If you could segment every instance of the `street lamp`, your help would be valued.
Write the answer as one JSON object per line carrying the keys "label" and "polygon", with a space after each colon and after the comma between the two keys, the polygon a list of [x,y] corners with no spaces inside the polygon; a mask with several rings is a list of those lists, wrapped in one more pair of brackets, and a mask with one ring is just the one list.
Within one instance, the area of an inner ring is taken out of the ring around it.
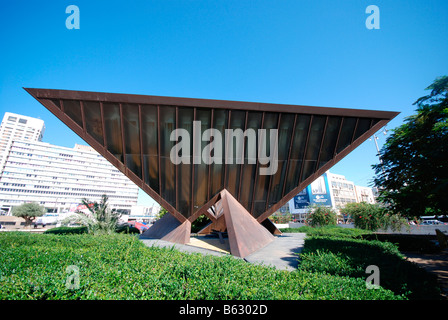
{"label": "street lamp", "polygon": [[[373,137],[375,144],[376,148],[378,157],[379,157],[380,164],[382,164],[383,163],[381,158],[379,154],[380,154],[380,152],[377,140],[378,140],[379,137],[378,137],[376,133],[372,135],[374,136]],[[388,130],[384,127],[383,128],[382,132],[385,136],[386,135]],[[372,138],[369,138],[370,141],[372,141]]]}

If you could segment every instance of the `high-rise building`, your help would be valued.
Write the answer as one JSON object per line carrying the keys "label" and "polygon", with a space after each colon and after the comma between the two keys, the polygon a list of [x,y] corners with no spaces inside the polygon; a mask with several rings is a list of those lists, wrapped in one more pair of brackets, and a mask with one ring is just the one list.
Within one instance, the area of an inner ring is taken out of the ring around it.
{"label": "high-rise building", "polygon": [[123,174],[89,146],[77,145],[73,148],[68,148],[49,144],[41,141],[45,126],[42,120],[6,112],[1,125],[0,136],[1,163],[0,182],[0,208],[3,214],[10,212],[13,207],[28,202],[36,202],[44,206],[48,212],[65,212],[74,211],[84,198],[90,201],[100,201],[103,194],[108,195],[110,208],[130,212],[132,206],[137,204],[139,188]]}
{"label": "high-rise building", "polygon": [[99,202],[103,194],[108,195],[111,208],[130,211],[131,207],[137,204],[138,196],[138,187],[94,150],[89,147],[77,145],[73,148],[61,147],[38,141],[22,141],[14,140],[11,145],[0,179],[0,206],[3,211],[9,211],[11,207],[28,202],[36,202],[46,207],[49,212],[65,212],[75,210],[83,198]]}
{"label": "high-rise building", "polygon": [[0,172],[1,172],[5,163],[6,157],[9,151],[11,144],[14,140],[35,141],[42,141],[43,135],[45,128],[43,120],[25,116],[12,113],[6,112],[0,125]]}

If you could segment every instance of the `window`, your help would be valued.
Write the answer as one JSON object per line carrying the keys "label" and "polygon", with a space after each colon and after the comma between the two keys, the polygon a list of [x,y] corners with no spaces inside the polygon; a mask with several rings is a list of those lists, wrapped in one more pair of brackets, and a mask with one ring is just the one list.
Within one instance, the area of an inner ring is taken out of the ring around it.
{"label": "window", "polygon": [[27,120],[25,119],[19,119],[19,123],[26,124],[27,122]]}

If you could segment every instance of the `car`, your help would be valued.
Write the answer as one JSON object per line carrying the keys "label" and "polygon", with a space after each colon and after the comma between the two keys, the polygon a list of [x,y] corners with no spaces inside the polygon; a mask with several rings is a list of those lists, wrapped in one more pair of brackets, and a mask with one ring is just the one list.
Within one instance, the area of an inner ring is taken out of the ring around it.
{"label": "car", "polygon": [[423,225],[435,225],[444,224],[438,220],[426,220],[421,223]]}

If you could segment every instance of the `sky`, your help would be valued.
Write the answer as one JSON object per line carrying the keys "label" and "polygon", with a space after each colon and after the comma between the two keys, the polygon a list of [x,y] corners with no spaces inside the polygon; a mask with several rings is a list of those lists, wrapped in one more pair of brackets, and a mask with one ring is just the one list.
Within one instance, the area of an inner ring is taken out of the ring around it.
{"label": "sky", "polygon": [[[72,148],[75,143],[87,144],[26,92],[22,87],[93,91],[210,99],[394,111],[401,113],[387,125],[387,134],[378,133],[378,143],[380,148],[392,130],[402,124],[405,118],[415,113],[414,101],[427,93],[424,89],[440,76],[448,74],[448,0],[366,1],[305,0],[256,1],[236,0],[80,1],[43,1],[3,1],[0,6],[0,110],[44,119],[46,127],[43,142]],[[357,185],[370,186],[374,175],[371,166],[379,162],[374,141],[368,140],[331,168],[331,172],[344,175]],[[376,5],[379,11],[379,29],[368,29],[365,24],[373,12],[365,13],[368,5]],[[66,8],[71,5],[79,7],[79,29],[67,29],[66,20],[73,22]],[[138,204],[149,205],[154,201],[141,191]]]}

